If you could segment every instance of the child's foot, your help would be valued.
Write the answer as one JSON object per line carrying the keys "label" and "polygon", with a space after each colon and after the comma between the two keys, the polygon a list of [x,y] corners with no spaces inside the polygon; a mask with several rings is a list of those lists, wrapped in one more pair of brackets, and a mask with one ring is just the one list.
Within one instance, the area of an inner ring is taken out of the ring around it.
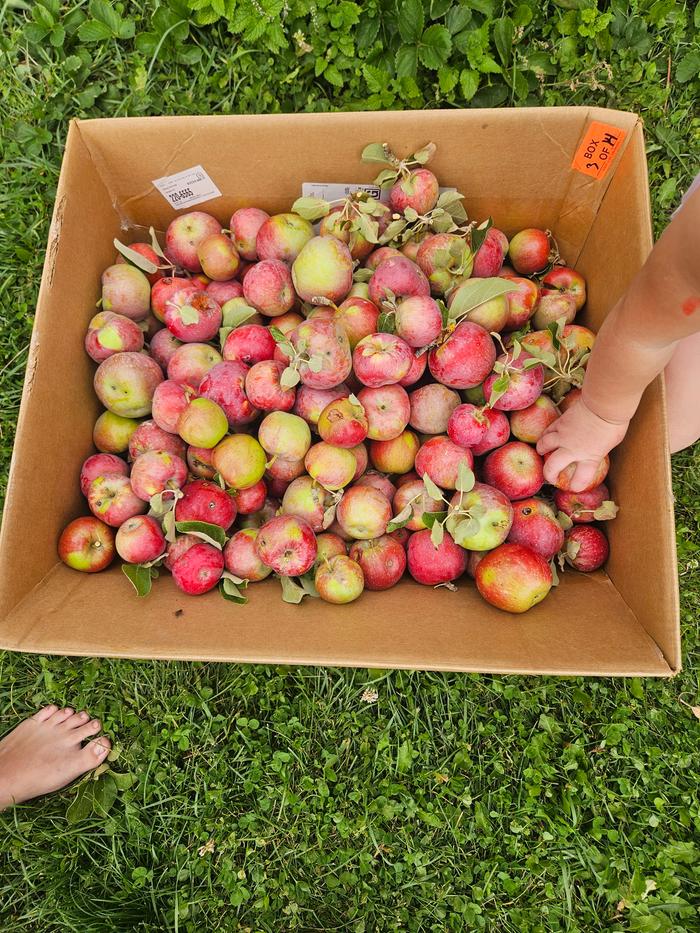
{"label": "child's foot", "polygon": [[84,741],[100,732],[101,724],[84,712],[76,713],[72,710],[48,706],[20,724],[0,741],[0,809],[63,788],[78,777],[104,761],[111,747],[111,741],[103,736],[93,739],[83,746]]}

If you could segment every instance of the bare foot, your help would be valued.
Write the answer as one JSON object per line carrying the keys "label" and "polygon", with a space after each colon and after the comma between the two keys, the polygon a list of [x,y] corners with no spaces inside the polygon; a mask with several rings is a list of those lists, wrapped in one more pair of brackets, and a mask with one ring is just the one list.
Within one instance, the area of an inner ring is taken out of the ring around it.
{"label": "bare foot", "polygon": [[7,807],[62,788],[104,761],[111,747],[111,741],[103,735],[83,745],[84,741],[100,732],[101,724],[84,712],[75,713],[72,709],[60,709],[56,706],[47,706],[20,724],[0,741],[0,810]]}

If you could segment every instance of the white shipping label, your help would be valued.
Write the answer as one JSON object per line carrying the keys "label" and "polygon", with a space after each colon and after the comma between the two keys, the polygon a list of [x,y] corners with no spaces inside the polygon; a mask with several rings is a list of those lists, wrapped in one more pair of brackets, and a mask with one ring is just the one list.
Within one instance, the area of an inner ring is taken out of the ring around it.
{"label": "white shipping label", "polygon": [[153,184],[171,206],[178,210],[190,207],[221,196],[221,192],[201,165],[197,165],[174,174],[153,180]]}
{"label": "white shipping label", "polygon": [[340,201],[356,191],[365,191],[373,197],[385,203],[388,201],[389,189],[383,191],[378,186],[371,184],[343,183],[321,183],[303,182],[302,187],[302,196],[321,198],[329,202]]}

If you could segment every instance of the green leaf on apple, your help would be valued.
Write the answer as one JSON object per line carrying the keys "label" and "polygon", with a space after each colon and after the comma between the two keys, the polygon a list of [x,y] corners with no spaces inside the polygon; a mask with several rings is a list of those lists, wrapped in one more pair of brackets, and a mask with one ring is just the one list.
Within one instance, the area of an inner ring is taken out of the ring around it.
{"label": "green leaf on apple", "polygon": [[436,144],[429,142],[424,146],[412,155],[412,160],[422,165],[427,164],[434,155],[437,150]]}
{"label": "green leaf on apple", "polygon": [[240,299],[229,299],[222,307],[222,327],[234,328],[253,317],[259,313],[255,309],[245,304]]}
{"label": "green leaf on apple", "polygon": [[141,254],[122,243],[115,237],[113,241],[115,247],[128,262],[137,267],[145,273],[150,274],[157,272],[159,267],[151,261]]}
{"label": "green leaf on apple", "polygon": [[308,363],[308,367],[311,372],[315,373],[319,373],[323,368],[323,359],[322,355],[318,354],[314,354],[309,358]]}
{"label": "green leaf on apple", "polygon": [[438,522],[434,522],[430,535],[433,546],[437,549],[442,544],[444,537],[444,528],[442,524]]}
{"label": "green leaf on apple", "polygon": [[226,535],[224,530],[221,526],[206,522],[192,521],[175,522],[175,527],[178,532],[184,534],[191,534],[214,546],[221,550],[226,542]]}
{"label": "green leaf on apple", "polygon": [[375,163],[393,165],[394,163],[385,147],[382,143],[371,143],[363,149],[361,157],[362,161],[368,163]]}
{"label": "green leaf on apple", "polygon": [[359,267],[354,270],[353,275],[353,281],[357,283],[367,283],[372,277],[374,273],[371,269],[364,267]]}
{"label": "green leaf on apple", "polygon": [[240,605],[247,603],[248,597],[241,593],[239,588],[244,589],[247,585],[248,581],[234,576],[225,570],[219,582],[219,591],[222,597],[227,600]]}
{"label": "green leaf on apple", "polygon": [[475,476],[471,469],[467,466],[466,462],[462,460],[458,466],[458,473],[456,483],[456,490],[460,492],[468,492],[473,489],[475,482]]}
{"label": "green leaf on apple", "polygon": [[293,604],[299,604],[305,596],[309,595],[304,588],[304,587],[298,584],[290,577],[280,576],[279,578],[282,589],[282,598],[285,602]]}
{"label": "green leaf on apple", "polygon": [[298,384],[300,380],[300,375],[296,368],[289,366],[283,370],[280,379],[280,384],[281,388],[286,389],[292,388]]}
{"label": "green leaf on apple", "polygon": [[478,251],[483,244],[486,238],[489,229],[493,224],[492,218],[490,217],[471,231],[471,248],[474,255]]}
{"label": "green leaf on apple", "polygon": [[393,311],[389,312],[383,312],[379,315],[377,323],[377,331],[390,334],[395,334],[395,316]]}
{"label": "green leaf on apple", "polygon": [[614,519],[617,515],[619,508],[613,500],[604,500],[600,506],[593,511],[593,515],[596,520],[609,520]]}
{"label": "green leaf on apple", "polygon": [[425,488],[430,498],[436,501],[443,501],[443,492],[434,482],[426,472],[422,478]]}
{"label": "green leaf on apple", "polygon": [[310,197],[299,197],[293,204],[291,210],[308,221],[315,222],[328,215],[330,209],[330,205],[324,198]]}
{"label": "green leaf on apple", "polygon": [[435,523],[442,523],[447,517],[449,513],[446,511],[440,511],[438,512],[426,512],[422,513],[421,518],[426,527],[432,529]]}
{"label": "green leaf on apple", "polygon": [[172,265],[171,261],[168,258],[164,252],[158,241],[155,229],[151,226],[149,229],[149,233],[151,238],[151,245],[155,253],[160,257],[165,260],[168,265]]}
{"label": "green leaf on apple", "polygon": [[413,499],[403,509],[399,511],[387,525],[386,531],[389,533],[402,528],[410,521],[413,513],[413,507],[412,505]]}
{"label": "green leaf on apple", "polygon": [[506,294],[512,290],[512,284],[499,277],[470,279],[461,284],[456,292],[449,309],[449,314],[451,321],[459,318],[488,301]]}
{"label": "green leaf on apple", "polygon": [[320,598],[315,583],[315,574],[313,569],[302,575],[296,578],[306,595],[312,598]]}
{"label": "green leaf on apple", "polygon": [[573,522],[571,518],[567,514],[562,511],[557,511],[557,520],[560,525],[564,530],[568,530],[573,527]]}
{"label": "green leaf on apple", "polygon": [[552,587],[557,587],[560,581],[556,566],[554,559],[549,562],[549,566],[552,574]]}
{"label": "green leaf on apple", "polygon": [[505,371],[499,378],[495,380],[492,386],[488,402],[489,407],[491,407],[503,396],[510,386],[510,375]]}
{"label": "green leaf on apple", "polygon": [[152,574],[151,569],[139,564],[128,564],[126,563],[122,565],[122,571],[133,586],[136,591],[138,597],[145,597],[150,593],[152,584]]}

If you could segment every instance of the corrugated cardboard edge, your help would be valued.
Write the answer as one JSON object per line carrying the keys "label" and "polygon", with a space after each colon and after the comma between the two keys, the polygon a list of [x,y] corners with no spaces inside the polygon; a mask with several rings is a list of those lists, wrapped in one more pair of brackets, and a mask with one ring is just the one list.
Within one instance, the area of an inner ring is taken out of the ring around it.
{"label": "corrugated cardboard edge", "polygon": [[[663,371],[656,377],[660,390],[661,397],[662,443],[653,447],[650,455],[656,459],[658,469],[664,478],[664,486],[671,491],[669,499],[661,503],[668,520],[669,534],[662,547],[670,553],[675,574],[675,585],[672,589],[674,603],[673,612],[678,623],[675,628],[673,651],[673,657],[668,657],[660,646],[653,640],[671,672],[670,676],[674,677],[682,671],[682,652],[680,618],[680,595],[679,591],[677,545],[675,534],[675,516],[670,451],[665,379]],[[635,138],[639,138],[641,156],[645,173],[648,178],[648,164],[644,142],[644,123],[639,115],[625,139],[614,164],[602,183],[589,179],[595,184],[604,184],[604,189],[596,204],[596,213],[600,210],[613,178],[621,165],[627,147]],[[654,245],[653,231],[651,224],[652,210],[650,190],[648,184],[643,187],[646,213],[649,218],[649,224],[645,231],[644,252],[648,256]],[[592,231],[592,224],[579,251],[579,257],[584,250]],[[602,112],[597,110],[589,112],[589,122]]]}
{"label": "corrugated cardboard edge", "polygon": [[[41,350],[39,334],[40,329],[36,324],[36,319],[43,313],[42,309],[46,304],[48,292],[52,286],[58,256],[60,249],[64,213],[67,200],[67,189],[65,167],[69,150],[77,143],[77,120],[70,120],[50,225],[43,269],[35,309],[35,319],[31,336],[22,394],[15,435],[16,439],[13,449],[8,474],[9,478],[3,516],[7,515],[9,511],[7,507],[12,499],[16,465],[22,455],[22,439],[24,435],[24,423],[28,409]],[[9,555],[11,551],[9,539],[14,530],[8,521],[3,520],[0,526],[0,555]],[[0,588],[0,612],[6,596]]]}

